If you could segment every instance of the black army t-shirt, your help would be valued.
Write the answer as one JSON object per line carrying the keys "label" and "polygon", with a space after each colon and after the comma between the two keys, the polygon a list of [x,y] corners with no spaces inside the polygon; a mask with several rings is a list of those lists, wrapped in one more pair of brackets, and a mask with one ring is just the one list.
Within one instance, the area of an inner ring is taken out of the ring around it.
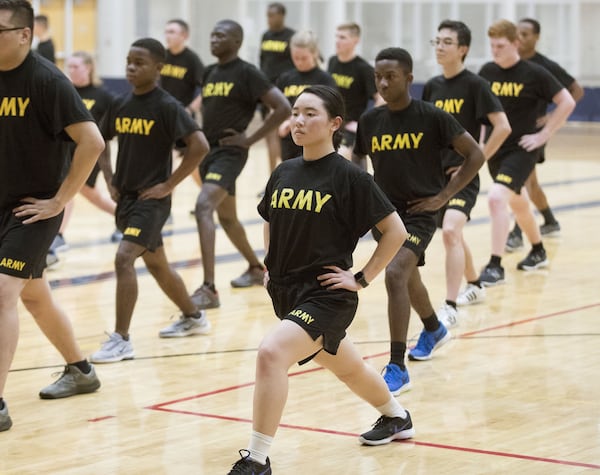
{"label": "black army t-shirt", "polygon": [[214,64],[208,67],[204,75],[202,91],[203,130],[211,146],[217,145],[219,139],[227,135],[223,130],[230,128],[241,133],[246,129],[255,112],[256,106],[261,97],[273,87],[264,74],[254,66],[236,57],[236,59],[225,64]]}
{"label": "black army t-shirt", "polygon": [[346,108],[345,122],[357,121],[362,113],[366,110],[368,103],[376,93],[376,88],[374,78],[374,68],[363,59],[357,56],[350,61],[346,62],[341,62],[336,56],[332,56],[329,60],[327,69],[334,79],[338,88],[344,99]]}
{"label": "black army t-shirt", "polygon": [[[499,99],[492,93],[488,82],[472,72],[465,69],[452,78],[445,78],[442,74],[431,79],[425,84],[422,99],[433,104],[437,107],[454,116],[458,121],[476,141],[479,141],[481,125],[489,125],[488,114],[503,111]],[[445,157],[445,168],[457,166],[464,162],[462,157],[450,149]]]}
{"label": "black army t-shirt", "polygon": [[344,269],[352,267],[352,255],[359,238],[385,217],[394,212],[394,208],[381,190],[374,183],[372,177],[337,153],[332,153],[318,160],[307,161],[300,157],[283,162],[272,174],[267,184],[265,194],[258,206],[259,213],[269,223],[270,235],[268,252],[265,261],[270,274],[274,278],[312,272],[322,274],[324,265],[336,265]]}
{"label": "black army t-shirt", "polygon": [[70,81],[51,63],[34,53],[30,53],[22,64],[13,70],[0,72],[0,208],[12,207],[25,197],[48,198],[55,195],[64,177],[69,150],[70,139],[64,131],[65,127],[80,122],[93,120]]}
{"label": "black army t-shirt", "polygon": [[160,83],[162,88],[174,96],[184,107],[189,105],[195,97],[196,88],[201,86],[204,67],[199,57],[190,48],[185,48],[180,54],[174,54],[168,51],[166,59],[160,74]]}
{"label": "black army t-shirt", "polygon": [[269,80],[274,84],[278,77],[284,72],[294,67],[291,57],[289,43],[292,36],[294,35],[295,31],[287,27],[279,31],[266,31],[262,37],[260,51],[260,68],[265,74]]}
{"label": "black army t-shirt", "polygon": [[508,68],[503,68],[492,62],[485,64],[479,74],[490,83],[492,92],[498,97],[508,118],[512,129],[511,133],[501,146],[500,150],[519,148],[518,142],[523,135],[535,133],[537,129],[536,122],[539,116],[540,104],[545,104],[552,102],[552,98],[562,89],[562,85],[546,70],[542,67],[529,61],[520,61]]}
{"label": "black army t-shirt", "polygon": [[164,90],[157,87],[144,95],[128,94],[116,101],[102,119],[100,129],[106,140],[118,135],[118,150],[115,174],[113,180],[113,184],[120,193],[135,193],[167,180],[172,170],[172,147],[177,141],[199,129],[198,125],[186,112],[179,102]]}
{"label": "black army t-shirt", "polygon": [[446,181],[442,160],[442,152],[449,147],[454,139],[465,132],[464,128],[449,114],[429,103],[413,99],[407,108],[400,111],[391,111],[385,106],[377,107],[363,114],[359,121],[355,152],[361,155],[369,155],[372,159],[375,180],[399,211],[405,211],[407,201],[435,195],[444,188]]}

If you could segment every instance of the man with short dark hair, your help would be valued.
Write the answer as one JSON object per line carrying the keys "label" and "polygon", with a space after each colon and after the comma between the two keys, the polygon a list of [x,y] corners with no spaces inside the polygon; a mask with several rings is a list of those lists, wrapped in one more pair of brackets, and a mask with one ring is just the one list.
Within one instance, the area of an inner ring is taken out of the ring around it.
{"label": "man with short dark hair", "polygon": [[[386,48],[378,53],[375,60],[375,81],[378,92],[386,103],[363,114],[359,120],[353,161],[359,162],[368,154],[372,160],[375,180],[396,208],[410,235],[386,269],[385,280],[388,299],[387,307],[390,332],[390,359],[384,370],[384,378],[391,393],[396,396],[410,388],[410,379],[404,360],[407,347],[407,335],[412,305],[424,326],[416,345],[409,353],[410,360],[429,360],[435,350],[450,340],[450,334],[443,323],[439,321],[420,276],[419,267],[425,265],[425,252],[436,230],[438,212],[455,194],[472,180],[485,160],[480,147],[454,117],[427,102],[414,99],[410,96],[410,86],[413,80],[411,55],[405,50],[400,48]],[[443,151],[451,145],[465,160],[448,182],[443,171]]]}
{"label": "man with short dark hair", "polygon": [[[230,240],[247,261],[250,267],[240,276],[230,282],[233,287],[239,288],[262,285],[264,269],[249,243],[244,229],[237,216],[236,201],[236,181],[247,161],[249,147],[279,125],[292,111],[285,97],[267,78],[260,70],[237,56],[243,40],[243,27],[231,20],[222,20],[215,25],[210,37],[211,52],[219,61],[207,67],[203,80],[202,99],[203,129],[211,148],[209,153],[200,165],[200,173],[203,185],[197,200],[195,211],[198,228],[204,275],[204,282],[191,297],[198,308],[215,308],[221,305],[215,285],[215,230],[214,214],[216,210],[221,226]],[[251,134],[246,136],[246,130],[254,114],[259,100],[271,110],[265,121]]]}
{"label": "man with short dark hair", "polygon": [[[423,99],[432,103],[454,116],[473,137],[479,137],[482,125],[491,125],[494,129],[481,148],[487,160],[493,155],[510,132],[510,125],[498,98],[493,94],[487,81],[466,69],[464,62],[471,44],[471,30],[461,21],[445,20],[439,24],[436,38],[430,42],[435,48],[437,62],[442,66],[442,74],[427,81],[423,93]],[[465,305],[482,301],[485,296],[485,290],[478,278],[478,273],[473,263],[472,255],[463,235],[463,230],[475,205],[479,190],[479,174],[469,184],[452,197],[443,210],[441,224],[446,255],[445,267],[446,275],[446,299],[437,312],[438,317],[448,328],[458,324],[458,314],[457,305]],[[463,158],[452,149],[443,150],[445,178],[449,181],[453,173],[463,163]],[[459,294],[460,286],[464,274],[467,282],[465,290]]]}
{"label": "man with short dark hair", "polygon": [[[276,2],[268,4],[267,13],[268,30],[263,33],[261,41],[260,52],[260,68],[265,74],[272,84],[276,84],[277,80],[282,74],[294,67],[291,57],[290,50],[290,41],[295,31],[285,25],[286,8],[282,3]],[[265,137],[267,144],[270,170],[273,171],[281,157],[280,139],[275,128],[267,133]],[[268,113],[268,108],[261,104],[261,112],[264,118]]]}
{"label": "man with short dark hair", "polygon": [[[33,25],[33,9],[27,0],[0,0],[0,151],[0,272],[0,431],[9,430],[12,424],[3,395],[8,372],[16,350],[19,333],[17,306],[19,297],[42,331],[66,361],[65,370],[56,382],[40,391],[40,397],[46,399],[61,398],[97,390],[101,386],[93,367],[85,358],[76,342],[70,320],[54,300],[44,273],[48,249],[60,226],[64,206],[82,187],[104,147],[104,142],[95,123],[69,80],[52,64],[31,52]],[[67,162],[70,139],[75,143],[70,166]]]}

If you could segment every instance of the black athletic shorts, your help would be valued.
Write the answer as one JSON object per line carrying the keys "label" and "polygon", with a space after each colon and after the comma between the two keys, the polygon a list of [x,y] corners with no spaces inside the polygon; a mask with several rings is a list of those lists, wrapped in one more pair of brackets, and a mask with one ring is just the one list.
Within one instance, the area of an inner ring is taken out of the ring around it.
{"label": "black athletic shorts", "polygon": [[525,150],[520,148],[516,149],[502,150],[496,153],[492,159],[488,161],[488,168],[491,176],[495,182],[504,185],[518,194],[537,163],[539,156],[539,149],[529,153]]}
{"label": "black athletic shorts", "polygon": [[[335,356],[340,343],[346,335],[346,330],[353,321],[358,305],[358,296],[356,292],[345,290],[329,290],[321,285],[314,274],[298,280],[289,278],[279,279],[270,279],[267,285],[267,290],[272,300],[274,310],[278,318],[293,321],[305,330],[314,341],[323,334],[323,350]],[[298,363],[303,364],[311,360],[318,352]],[[328,273],[325,268],[322,273]]]}
{"label": "black athletic shorts", "polygon": [[[438,217],[441,212],[429,213],[424,213],[410,214],[405,211],[398,211],[400,216],[408,233],[408,236],[402,247],[409,249],[419,258],[417,265],[420,267],[425,265],[425,251],[433,237],[437,228]],[[381,232],[374,226],[371,231],[375,240],[378,241],[381,236]]]}
{"label": "black athletic shorts", "polygon": [[248,150],[237,147],[224,147],[211,145],[211,148],[208,154],[201,163],[199,169],[201,178],[203,183],[213,183],[226,190],[231,196],[235,196],[236,188],[236,181],[243,169],[247,161],[248,155]]}
{"label": "black athletic shorts", "polygon": [[115,215],[117,228],[123,233],[123,239],[140,245],[153,252],[159,247],[163,245],[161,233],[163,227],[170,213],[171,207],[171,196],[159,200],[155,199],[139,200],[136,195],[125,195],[120,197],[117,206]]}
{"label": "black athletic shorts", "polygon": [[94,167],[86,181],[86,185],[91,188],[94,188],[97,180],[97,178],[101,170],[100,169],[99,165],[96,163]]}
{"label": "black athletic shorts", "polygon": [[441,213],[438,214],[439,221],[438,223],[438,227],[442,228],[443,218],[446,210],[451,209],[457,210],[466,215],[468,220],[470,220],[470,214],[476,203],[480,188],[480,182],[479,175],[476,175],[474,179],[469,182],[466,186],[452,197],[448,202]]}
{"label": "black athletic shorts", "polygon": [[60,227],[63,217],[63,212],[52,218],[25,225],[21,223],[23,219],[15,217],[11,209],[2,209],[0,213],[0,273],[24,279],[41,277],[46,266],[46,257],[50,246]]}

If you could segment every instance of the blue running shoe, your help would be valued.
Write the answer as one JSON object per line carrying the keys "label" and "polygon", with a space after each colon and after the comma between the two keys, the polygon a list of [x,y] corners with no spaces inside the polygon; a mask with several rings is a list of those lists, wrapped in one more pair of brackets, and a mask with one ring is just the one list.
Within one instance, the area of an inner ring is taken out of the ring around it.
{"label": "blue running shoe", "polygon": [[421,333],[416,346],[410,351],[408,356],[410,360],[430,360],[433,352],[451,339],[451,334],[441,321],[440,326],[435,332],[429,332],[424,329]]}
{"label": "blue running shoe", "polygon": [[393,396],[396,396],[411,389],[411,385],[409,375],[407,369],[402,370],[398,365],[391,363],[386,365],[383,371],[383,377],[387,385],[390,392]]}

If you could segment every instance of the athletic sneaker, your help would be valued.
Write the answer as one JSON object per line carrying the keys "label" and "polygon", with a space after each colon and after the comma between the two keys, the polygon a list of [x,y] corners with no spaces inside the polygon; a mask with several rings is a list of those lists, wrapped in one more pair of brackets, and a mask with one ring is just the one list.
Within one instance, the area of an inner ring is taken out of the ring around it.
{"label": "athletic sneaker", "polygon": [[245,288],[250,287],[254,285],[258,285],[262,286],[264,279],[264,268],[260,267],[249,267],[244,273],[235,279],[231,280],[231,286],[235,288]]}
{"label": "athletic sneaker", "polygon": [[49,250],[46,256],[46,266],[47,268],[51,268],[57,265],[59,261],[56,251],[49,249]]}
{"label": "athletic sneaker", "polygon": [[456,302],[458,306],[464,306],[479,303],[485,301],[486,294],[485,287],[479,287],[474,284],[468,283],[464,290],[458,295]]}
{"label": "athletic sneaker", "polygon": [[203,309],[218,308],[220,304],[218,293],[217,291],[212,291],[207,285],[203,285],[195,290],[193,294],[190,297],[192,301],[198,309]]}
{"label": "athletic sneaker", "polygon": [[450,328],[458,324],[458,310],[454,307],[445,302],[441,306],[436,313],[439,321],[443,323],[446,328]]}
{"label": "athletic sneaker", "polygon": [[53,240],[52,245],[51,243],[50,249],[57,252],[67,251],[69,246],[68,246],[62,234],[58,233]]}
{"label": "athletic sneaker", "polygon": [[236,462],[229,473],[230,474],[265,475],[271,475],[272,473],[270,465],[270,461],[268,457],[267,457],[265,466],[251,459],[250,458],[250,452],[247,450],[239,450],[239,452],[241,459]]}
{"label": "athletic sneaker", "polygon": [[8,407],[6,401],[4,401],[4,406],[0,411],[0,432],[9,430],[10,429],[12,425],[12,421],[9,415],[8,411]]}
{"label": "athletic sneaker", "polygon": [[119,333],[115,332],[108,335],[109,339],[103,343],[100,349],[91,355],[90,361],[94,363],[111,363],[134,358],[134,351],[130,340],[125,340]]}
{"label": "athletic sneaker", "polygon": [[178,321],[159,331],[159,337],[163,338],[182,337],[199,334],[204,335],[209,333],[211,329],[211,325],[206,316],[206,311],[200,311],[198,317],[188,317],[181,315]]}
{"label": "athletic sneaker", "polygon": [[382,373],[384,379],[390,392],[394,396],[396,396],[411,389],[411,385],[409,375],[407,369],[402,370],[397,364],[391,363],[386,365]]}
{"label": "athletic sneaker", "polygon": [[526,258],[521,261],[517,264],[517,269],[522,270],[529,271],[541,268],[547,267],[549,263],[546,253],[545,249],[538,250],[536,251],[532,249],[526,257]]}
{"label": "athletic sneaker", "polygon": [[513,229],[509,234],[506,242],[505,249],[508,252],[513,252],[522,248],[523,246],[523,240],[522,235],[517,233]]}
{"label": "athletic sneaker", "polygon": [[387,444],[396,439],[401,440],[408,439],[414,437],[415,433],[410,415],[406,410],[406,418],[396,417],[390,417],[383,415],[373,424],[373,429],[362,434],[358,439],[362,444],[374,446]]}
{"label": "athletic sneaker", "polygon": [[112,243],[116,243],[121,241],[123,237],[123,233],[119,230],[117,229],[111,234],[110,239],[110,240]]}
{"label": "athletic sneaker", "polygon": [[504,273],[504,268],[501,266],[496,266],[488,264],[481,272],[479,279],[483,286],[488,287],[494,286],[505,282]]}
{"label": "athletic sneaker", "polygon": [[77,366],[68,363],[65,367],[59,379],[50,385],[42,389],[38,396],[43,399],[55,399],[68,397],[79,394],[91,393],[97,390],[101,385],[100,381],[97,376],[93,364],[88,374],[83,373]]}
{"label": "athletic sneaker", "polygon": [[555,237],[559,235],[561,230],[560,226],[561,225],[557,222],[553,223],[546,223],[540,226],[540,231],[542,235],[542,236],[551,237]]}
{"label": "athletic sneaker", "polygon": [[435,332],[430,332],[423,329],[420,335],[416,346],[409,352],[408,356],[409,360],[418,361],[428,360],[432,358],[432,353],[451,339],[451,334],[441,321],[439,327]]}

